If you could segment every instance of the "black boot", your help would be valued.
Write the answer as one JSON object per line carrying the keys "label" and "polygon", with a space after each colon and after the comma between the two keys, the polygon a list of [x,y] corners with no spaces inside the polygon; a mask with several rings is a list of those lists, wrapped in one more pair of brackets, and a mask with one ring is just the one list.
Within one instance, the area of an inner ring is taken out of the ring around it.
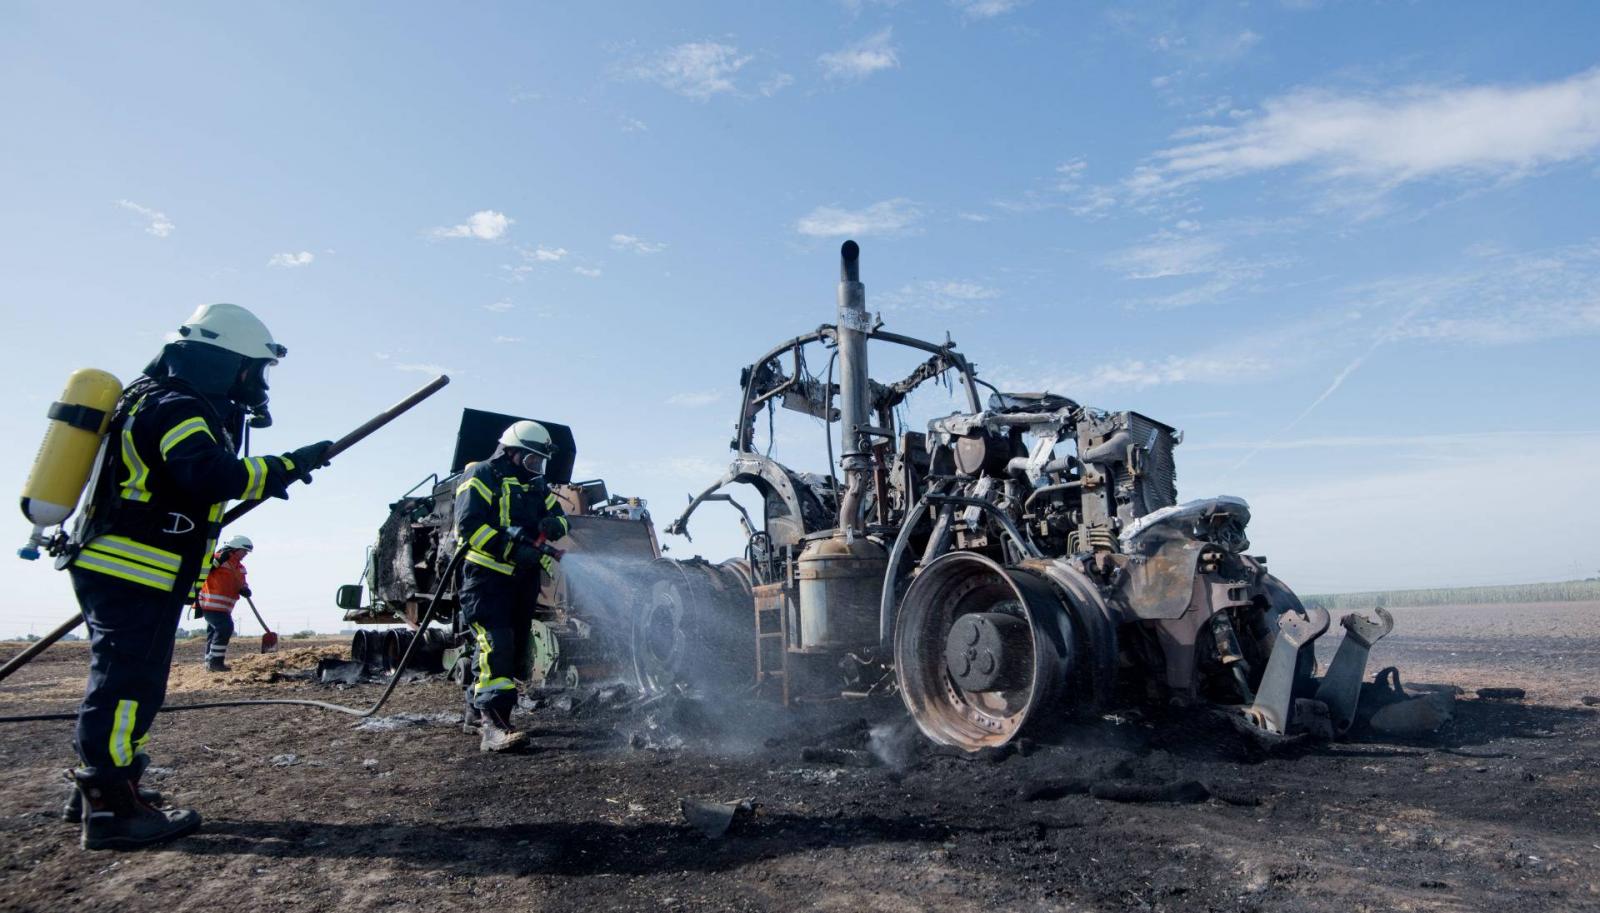
{"label": "black boot", "polygon": [[228,672],[232,669],[224,663],[223,658],[219,657],[209,657],[206,662],[206,668],[208,672]]}
{"label": "black boot", "polygon": [[[82,796],[72,771],[64,771],[64,778],[69,782],[69,792],[62,806],[61,817],[63,821],[73,824],[79,824],[82,820]],[[136,792],[140,800],[150,806],[159,808],[163,803],[163,795],[157,790],[139,787]]]}
{"label": "black boot", "polygon": [[143,802],[138,795],[137,783],[148,761],[142,754],[131,767],[104,772],[90,769],[79,769],[72,772],[81,793],[82,806],[88,812],[83,818],[81,844],[87,850],[114,849],[135,849],[154,845],[186,835],[198,829],[202,820],[196,811],[184,809],[158,810]]}

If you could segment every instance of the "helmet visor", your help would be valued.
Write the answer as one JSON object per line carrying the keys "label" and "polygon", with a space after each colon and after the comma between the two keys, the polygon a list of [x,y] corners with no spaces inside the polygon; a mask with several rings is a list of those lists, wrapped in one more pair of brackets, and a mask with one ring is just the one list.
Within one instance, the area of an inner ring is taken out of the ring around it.
{"label": "helmet visor", "polygon": [[516,455],[516,461],[523,470],[533,475],[543,475],[547,458],[544,454],[530,450],[517,450]]}

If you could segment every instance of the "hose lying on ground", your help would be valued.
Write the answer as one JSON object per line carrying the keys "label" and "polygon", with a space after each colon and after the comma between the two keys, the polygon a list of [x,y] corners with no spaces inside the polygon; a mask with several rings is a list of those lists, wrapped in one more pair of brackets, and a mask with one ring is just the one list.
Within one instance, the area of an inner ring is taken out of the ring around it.
{"label": "hose lying on ground", "polygon": [[[389,699],[401,680],[401,674],[414,651],[424,638],[414,637],[396,666],[395,672],[383,693],[373,705],[365,710],[322,701],[303,699],[247,699],[162,706],[158,713],[245,706],[280,705],[308,706],[342,713],[361,718],[373,716]],[[419,623],[419,630],[426,630],[447,584],[453,577],[463,560],[467,550],[464,543],[455,553],[447,565],[431,598],[427,609]],[[0,724],[28,722],[75,720],[79,714],[74,712],[8,716],[0,716]]]}

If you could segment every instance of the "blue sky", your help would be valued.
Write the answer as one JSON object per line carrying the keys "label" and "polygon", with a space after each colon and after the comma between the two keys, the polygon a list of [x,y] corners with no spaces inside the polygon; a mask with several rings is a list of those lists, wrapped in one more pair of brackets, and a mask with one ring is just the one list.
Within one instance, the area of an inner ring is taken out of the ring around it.
{"label": "blue sky", "polygon": [[[818,3],[338,5],[0,6],[0,295],[11,330],[0,344],[14,391],[0,406],[0,476],[22,482],[51,401],[70,369],[94,364],[129,380],[197,303],[228,300],[256,309],[291,352],[273,375],[276,425],[255,444],[277,451],[342,432],[443,369],[455,382],[434,400],[347,456],[288,504],[271,503],[238,527],[262,545],[251,564],[261,607],[280,628],[337,628],[332,589],[354,578],[386,503],[447,461],[458,410],[467,405],[567,421],[577,429],[581,470],[650,500],[661,525],[726,463],[738,370],[775,341],[831,319],[838,242],[859,239],[869,304],[893,331],[956,339],[991,380],[1016,389],[1051,389],[1106,408],[1135,408],[1181,427],[1180,495],[1241,494],[1253,503],[1253,545],[1300,591],[1508,582],[1593,575],[1600,458],[1600,229],[1599,11],[1591,4],[1255,2],[1099,5],[995,0]],[[11,599],[0,632],[47,628],[72,605],[64,576],[13,560],[0,574]],[[729,515],[706,514],[672,553],[727,557],[739,548]],[[820,430],[802,415],[784,415],[777,455],[822,470]]]}

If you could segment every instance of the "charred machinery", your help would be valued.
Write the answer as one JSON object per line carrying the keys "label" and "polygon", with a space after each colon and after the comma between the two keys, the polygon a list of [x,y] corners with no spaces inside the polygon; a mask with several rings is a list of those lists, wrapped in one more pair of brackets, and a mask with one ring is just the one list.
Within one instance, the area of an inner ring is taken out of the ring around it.
{"label": "charred machinery", "polygon": [[[1304,606],[1249,548],[1247,503],[1231,496],[1179,502],[1174,456],[1181,432],[1140,412],[1100,410],[1057,394],[1003,392],[984,381],[951,341],[936,343],[887,332],[867,311],[856,243],[843,245],[836,322],[783,342],[744,369],[731,465],[666,530],[687,536],[690,516],[707,501],[732,501],[726,486],[749,485],[762,499],[759,518],[738,511],[747,536],[743,556],[720,564],[661,560],[633,624],[633,656],[642,686],[658,688],[718,671],[733,681],[753,681],[787,702],[809,693],[896,688],[922,731],[934,741],[971,750],[1005,743],[1032,724],[1142,701],[1213,708],[1266,741],[1297,734],[1338,735],[1353,722],[1369,647],[1393,624],[1385,612],[1376,623],[1355,615],[1327,675],[1316,679],[1312,643],[1330,628],[1326,610]],[[777,405],[813,416],[826,426],[827,474],[800,472],[766,455],[756,446],[757,418]],[[943,382],[954,390],[962,409],[913,430],[900,408],[918,387]],[[881,381],[869,376],[869,349],[912,351],[919,362],[900,379]]]}
{"label": "charred machinery", "polygon": [[[517,639],[523,677],[535,685],[570,686],[625,671],[632,626],[624,612],[644,582],[634,575],[660,555],[651,519],[642,499],[611,496],[602,480],[573,481],[576,445],[570,427],[542,420],[557,449],[546,468],[546,478],[572,525],[561,545],[569,553],[543,585],[530,629]],[[417,655],[425,666],[455,668],[459,627],[455,596],[457,580],[447,581],[435,618],[445,621],[445,628],[417,633],[416,628],[457,546],[454,519],[455,488],[461,472],[472,462],[490,457],[500,432],[521,417],[466,408],[463,414],[448,474],[429,476],[392,504],[367,557],[362,583],[341,587],[336,598],[348,621],[363,625],[406,625],[398,630],[357,632],[351,653],[378,667],[393,663],[413,635],[429,638]]]}

